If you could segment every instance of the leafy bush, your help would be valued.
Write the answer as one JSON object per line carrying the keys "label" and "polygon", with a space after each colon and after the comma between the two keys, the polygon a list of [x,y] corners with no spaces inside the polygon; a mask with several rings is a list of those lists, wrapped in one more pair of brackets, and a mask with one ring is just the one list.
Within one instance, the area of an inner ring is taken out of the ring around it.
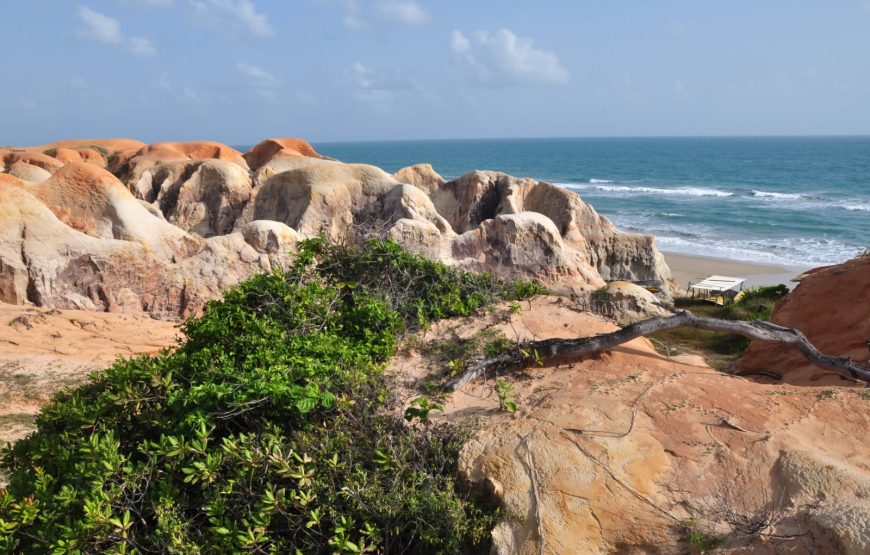
{"label": "leafy bush", "polygon": [[119,361],[84,386],[58,394],[37,418],[37,431],[4,452],[3,465],[11,473],[8,488],[0,494],[0,549],[10,553],[111,552],[227,553],[240,552],[319,553],[459,553],[484,551],[496,512],[458,490],[454,478],[456,459],[467,434],[434,426],[415,431],[388,410],[391,399],[381,364],[395,352],[398,334],[408,326],[424,325],[429,319],[467,313],[496,299],[518,298],[541,289],[532,283],[508,284],[486,276],[466,274],[404,252],[394,243],[377,241],[358,251],[315,240],[302,243],[296,264],[288,271],[255,276],[208,304],[204,315],[183,325],[185,339],[174,351]]}
{"label": "leafy bush", "polygon": [[758,320],[770,320],[774,308],[777,302],[789,293],[788,287],[783,284],[772,286],[761,286],[748,289],[738,303],[729,304],[719,310],[718,317],[734,320],[745,320],[749,321]]}
{"label": "leafy bush", "polygon": [[350,284],[386,302],[389,307],[399,312],[411,327],[425,326],[429,321],[454,316],[466,316],[485,306],[499,301],[524,299],[549,292],[539,282],[523,280],[505,282],[490,275],[458,271],[446,265],[406,251],[393,241],[369,240],[364,249],[359,250],[331,243],[322,238],[309,241],[296,271],[313,264],[318,274],[332,284],[339,286]]}

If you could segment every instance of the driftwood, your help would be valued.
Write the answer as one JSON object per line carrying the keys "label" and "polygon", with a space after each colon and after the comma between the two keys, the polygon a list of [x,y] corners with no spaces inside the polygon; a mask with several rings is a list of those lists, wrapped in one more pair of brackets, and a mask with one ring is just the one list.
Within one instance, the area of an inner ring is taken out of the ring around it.
{"label": "driftwood", "polygon": [[466,372],[448,386],[454,391],[489,371],[524,366],[530,357],[539,357],[543,359],[554,357],[576,357],[606,350],[641,336],[664,330],[685,327],[735,334],[758,340],[789,344],[799,349],[806,358],[817,366],[851,378],[870,382],[870,368],[853,362],[849,359],[825,354],[821,352],[798,330],[758,320],[751,322],[722,320],[697,316],[685,310],[672,316],[651,318],[628,326],[614,332],[591,337],[572,339],[550,339],[521,343],[517,347],[495,357],[478,360],[468,366]]}

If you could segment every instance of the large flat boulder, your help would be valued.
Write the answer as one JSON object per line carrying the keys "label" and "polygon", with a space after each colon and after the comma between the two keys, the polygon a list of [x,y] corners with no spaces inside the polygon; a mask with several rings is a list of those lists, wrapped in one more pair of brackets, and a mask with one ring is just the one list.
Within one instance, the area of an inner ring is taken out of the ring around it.
{"label": "large flat boulder", "polygon": [[[658,354],[647,339],[638,338],[608,351],[582,358],[562,357],[515,372],[505,372],[472,382],[443,400],[444,412],[430,412],[431,425],[474,425],[478,431],[460,452],[459,471],[479,492],[500,504],[500,521],[493,531],[493,553],[530,555],[574,553],[597,554],[697,553],[700,540],[718,538],[721,543],[716,552],[739,554],[810,553],[830,555],[866,553],[870,535],[870,449],[866,443],[867,398],[855,389],[835,387],[823,396],[814,388],[759,383],[712,370],[697,356],[668,357]],[[509,340],[588,337],[618,329],[613,323],[584,311],[563,298],[539,297],[483,315],[438,322],[425,335],[441,342],[502,334]],[[406,405],[445,372],[443,361],[411,348],[391,362],[387,370]],[[516,413],[499,409],[499,397],[493,386],[499,377],[512,386]]]}

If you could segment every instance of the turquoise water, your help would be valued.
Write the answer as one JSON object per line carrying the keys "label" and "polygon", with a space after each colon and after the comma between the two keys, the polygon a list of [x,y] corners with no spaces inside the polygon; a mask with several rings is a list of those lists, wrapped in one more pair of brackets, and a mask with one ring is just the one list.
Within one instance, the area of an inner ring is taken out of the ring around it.
{"label": "turquoise water", "polygon": [[841,262],[870,247],[870,137],[856,138],[659,138],[474,140],[332,143],[315,144],[317,151],[347,162],[366,162],[391,171],[419,162],[428,162],[447,179],[475,169],[490,169],[556,183],[571,188],[622,229],[655,234],[662,250],[754,261],[798,265],[814,265]]}

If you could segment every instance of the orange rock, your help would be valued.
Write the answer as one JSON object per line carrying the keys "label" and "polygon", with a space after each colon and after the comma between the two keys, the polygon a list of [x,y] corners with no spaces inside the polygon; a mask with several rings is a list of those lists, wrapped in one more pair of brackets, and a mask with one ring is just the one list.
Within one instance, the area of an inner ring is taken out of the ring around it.
{"label": "orange rock", "polygon": [[39,167],[51,173],[57,171],[64,163],[42,152],[23,150],[8,150],[2,160],[8,167],[18,162],[22,162]]}
{"label": "orange rock", "polygon": [[307,141],[297,138],[275,138],[264,140],[249,150],[244,156],[248,164],[252,170],[256,170],[267,162],[277,154],[303,156],[315,158],[322,158]]}
{"label": "orange rock", "polygon": [[53,142],[37,147],[32,148],[45,150],[54,148],[59,149],[63,148],[70,149],[81,149],[91,146],[95,146],[106,150],[111,153],[114,152],[132,150],[138,150],[147,145],[144,142],[131,139],[73,139]]}
{"label": "orange rock", "polygon": [[24,186],[25,182],[17,177],[4,173],[0,173],[0,183],[4,183],[17,186]]}
{"label": "orange rock", "polygon": [[[857,362],[870,365],[870,256],[862,256],[841,264],[812,270],[802,275],[798,287],[777,304],[771,321],[777,324],[801,330],[814,345],[826,354],[850,358]],[[811,364],[795,349],[783,345],[754,341],[738,364],[738,370],[742,373],[769,371],[783,375],[783,382],[806,385],[848,385],[840,375],[825,371]]]}
{"label": "orange rock", "polygon": [[[870,542],[866,526],[870,519],[870,450],[867,445],[868,401],[857,390],[832,387],[830,395],[818,395],[818,388],[762,384],[712,370],[699,357],[659,355],[647,339],[639,338],[593,356],[544,360],[544,364],[477,380],[442,400],[443,410],[429,414],[434,424],[473,424],[477,432],[461,450],[458,473],[499,502],[501,521],[492,532],[494,555],[696,553],[686,540],[689,529],[722,537],[724,543],[716,553],[770,555],[779,552],[837,555],[867,555]],[[437,322],[425,335],[433,340],[481,339],[499,331],[510,340],[587,337],[616,330],[614,325],[575,307],[563,298],[537,297],[515,309],[505,304],[489,314]],[[412,350],[393,359],[386,371],[395,382],[402,406],[421,394],[420,385],[444,373],[443,362]],[[770,527],[755,537],[739,536],[728,523],[733,515],[749,521],[768,510]],[[499,397],[493,389],[498,376],[513,387],[514,414],[499,409]]]}
{"label": "orange rock", "polygon": [[139,150],[134,158],[144,157],[160,160],[205,159],[210,158],[231,161],[247,169],[247,165],[242,154],[234,148],[220,143],[208,141],[199,141],[197,142],[173,142],[157,143],[143,147]]}
{"label": "orange rock", "polygon": [[105,167],[108,159],[99,151],[94,148],[84,147],[75,149],[67,148],[58,148],[54,150],[54,158],[65,164],[72,162],[87,162],[101,167]]}

